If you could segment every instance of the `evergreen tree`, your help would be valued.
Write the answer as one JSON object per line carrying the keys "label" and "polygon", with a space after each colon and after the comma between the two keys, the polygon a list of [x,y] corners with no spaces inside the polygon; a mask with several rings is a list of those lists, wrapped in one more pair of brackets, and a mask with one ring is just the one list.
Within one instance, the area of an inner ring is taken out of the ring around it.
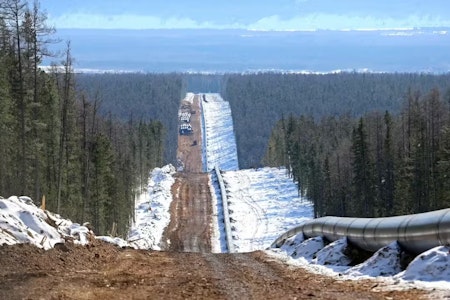
{"label": "evergreen tree", "polygon": [[374,195],[372,163],[370,159],[367,138],[367,134],[364,127],[364,123],[362,118],[360,118],[357,129],[355,127],[352,137],[352,147],[353,159],[352,163],[353,167],[353,185],[354,189],[353,194],[354,211],[353,214],[360,217],[368,217],[373,215],[374,211]]}

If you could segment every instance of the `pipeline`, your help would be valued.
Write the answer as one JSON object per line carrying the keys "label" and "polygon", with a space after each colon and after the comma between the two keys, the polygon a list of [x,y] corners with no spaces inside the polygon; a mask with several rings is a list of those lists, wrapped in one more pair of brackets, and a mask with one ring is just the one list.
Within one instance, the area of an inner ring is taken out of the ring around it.
{"label": "pipeline", "polygon": [[202,166],[203,172],[208,172],[208,166],[207,155],[206,151],[207,147],[206,126],[203,107],[203,100],[202,100],[205,96],[205,94],[198,94],[200,99],[199,100],[201,115],[201,120],[202,140]]}
{"label": "pipeline", "polygon": [[450,208],[424,213],[400,216],[380,218],[360,218],[338,217],[328,216],[307,221],[296,227],[291,229],[283,234],[274,241],[271,246],[276,248],[281,247],[285,240],[297,234],[301,233],[307,238],[322,236],[331,242],[346,237],[348,242],[362,249],[374,252],[386,246],[392,242],[397,241],[402,248],[411,253],[418,254],[435,247],[442,245],[450,245]]}
{"label": "pipeline", "polygon": [[219,169],[217,165],[216,165],[214,169],[217,177],[218,179],[219,185],[221,192],[222,203],[223,207],[224,227],[225,227],[226,239],[228,251],[229,253],[233,253],[234,251],[234,246],[232,242],[232,237],[231,233],[230,220],[228,210],[228,205],[226,192],[225,187],[222,176]]}

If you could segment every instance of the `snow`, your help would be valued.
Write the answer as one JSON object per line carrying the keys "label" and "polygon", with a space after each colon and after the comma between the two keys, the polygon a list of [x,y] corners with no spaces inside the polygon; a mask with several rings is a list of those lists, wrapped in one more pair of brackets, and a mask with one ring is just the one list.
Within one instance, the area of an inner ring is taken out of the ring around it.
{"label": "snow", "polygon": [[40,248],[49,249],[53,247],[57,243],[63,242],[62,236],[58,231],[58,229],[52,226],[47,222],[49,219],[45,212],[33,204],[32,200],[28,197],[21,197],[13,196],[6,199],[0,199],[0,245],[6,244],[11,245],[19,243],[30,243]]}
{"label": "snow", "polygon": [[338,267],[343,266],[347,266],[351,263],[352,259],[347,256],[345,252],[347,248],[347,241],[345,237],[341,239],[337,240],[326,246],[318,251],[315,258],[311,262],[315,264],[336,266]]}
{"label": "snow", "polygon": [[131,227],[128,238],[129,243],[136,248],[143,249],[148,249],[161,250],[159,245],[164,230],[168,225],[170,221],[170,205],[172,201],[171,187],[175,181],[172,175],[175,173],[175,168],[171,165],[167,165],[161,168],[155,168],[150,175],[147,191],[139,196],[135,204],[135,220]]}
{"label": "snow", "polygon": [[186,95],[184,99],[182,100],[185,101],[186,101],[190,103],[191,104],[195,103],[194,102],[194,100],[195,94],[193,93],[188,92],[190,93],[186,93]]}
{"label": "snow", "polygon": [[368,259],[362,263],[355,266],[351,266],[351,260],[346,254],[347,243],[345,237],[325,246],[322,237],[316,237],[304,240],[302,234],[288,238],[280,248],[273,248],[266,251],[267,254],[287,264],[304,268],[313,273],[334,277],[340,280],[350,280],[371,279],[380,282],[380,287],[387,290],[417,288],[433,291],[433,297],[438,298],[450,297],[450,246],[440,246],[429,250],[419,255],[402,271],[402,259],[405,254],[396,242],[380,249]]}
{"label": "snow", "polygon": [[229,103],[223,100],[219,94],[204,94],[205,98],[202,102],[202,111],[204,116],[203,133],[205,137],[206,144],[204,156],[204,163],[207,171],[211,171],[216,165],[222,170],[237,170],[238,168],[237,148],[233,129],[233,125]]}
{"label": "snow", "polygon": [[87,227],[63,218],[57,214],[55,214],[37,207],[29,197],[21,196],[22,197],[12,196],[7,199],[0,198],[0,245],[11,245],[21,243],[29,243],[46,250],[52,248],[59,243],[64,243],[67,238],[71,239],[74,243],[83,245],[87,244],[90,236],[94,237],[93,232]]}
{"label": "snow", "polygon": [[401,278],[407,280],[417,280],[438,282],[440,281],[444,284],[450,285],[449,281],[450,277],[450,246],[438,246],[423,253],[418,256],[409,264],[407,269],[396,276],[396,278]]}
{"label": "snow", "polygon": [[313,208],[311,203],[298,196],[298,190],[296,185],[288,175],[286,168],[262,168],[223,172],[223,176],[227,197],[234,247],[237,252],[247,252],[266,249],[280,235],[303,220],[311,219],[313,215]]}

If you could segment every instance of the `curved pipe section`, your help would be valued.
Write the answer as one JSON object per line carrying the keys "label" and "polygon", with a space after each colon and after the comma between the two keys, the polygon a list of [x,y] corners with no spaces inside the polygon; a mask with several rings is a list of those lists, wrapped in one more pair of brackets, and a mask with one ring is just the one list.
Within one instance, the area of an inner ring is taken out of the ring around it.
{"label": "curved pipe section", "polygon": [[297,234],[302,233],[305,238],[309,238],[319,236],[323,236],[330,241],[334,241],[344,237],[346,237],[350,243],[365,250],[374,252],[394,241],[398,242],[402,248],[412,253],[418,254],[440,245],[450,245],[450,209],[443,209],[435,211],[418,214],[380,218],[359,218],[337,217],[328,216],[307,221],[281,235],[272,245],[272,247],[280,247],[286,239]]}

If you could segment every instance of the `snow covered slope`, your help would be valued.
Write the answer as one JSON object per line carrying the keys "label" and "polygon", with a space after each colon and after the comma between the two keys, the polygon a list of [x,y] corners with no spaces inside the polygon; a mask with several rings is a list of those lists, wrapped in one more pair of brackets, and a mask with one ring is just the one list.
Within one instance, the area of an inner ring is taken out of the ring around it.
{"label": "snow covered slope", "polygon": [[312,204],[299,196],[297,186],[288,176],[286,168],[263,168],[224,172],[222,176],[225,184],[235,250],[239,252],[247,252],[266,249],[281,234],[305,220],[313,218],[313,209]]}
{"label": "snow covered slope", "polygon": [[175,168],[171,165],[167,165],[161,168],[155,168],[150,174],[149,182],[147,190],[142,193],[137,200],[135,206],[135,219],[129,231],[128,241],[135,247],[141,249],[149,249],[160,250],[159,244],[164,230],[168,225],[170,221],[170,214],[169,210],[172,200],[171,187],[175,181],[172,175],[175,173]]}
{"label": "snow covered slope", "polygon": [[204,155],[203,159],[204,165],[204,170],[211,171],[217,164],[221,170],[236,170],[239,168],[238,163],[237,150],[233,127],[233,123],[231,115],[231,110],[228,102],[224,101],[219,94],[201,94],[203,99],[201,100],[204,120],[203,128],[204,142]]}
{"label": "snow covered slope", "polygon": [[[297,225],[306,218],[312,218],[312,205],[307,201],[298,197],[297,186],[288,176],[285,169],[270,168],[243,170],[238,170],[238,164],[237,151],[230,106],[228,102],[224,101],[219,94],[201,94],[203,112],[204,158],[205,170],[210,171],[217,165],[222,172],[227,191],[227,200],[229,204],[229,210],[233,235],[233,243],[237,252],[245,252],[264,249],[270,246],[274,239],[288,229]],[[213,245],[214,249],[223,249],[223,221],[220,216],[214,220],[216,231],[213,244],[221,241],[221,245]],[[218,190],[218,185],[213,183],[215,199],[219,205],[214,204],[220,213],[222,200]]]}

